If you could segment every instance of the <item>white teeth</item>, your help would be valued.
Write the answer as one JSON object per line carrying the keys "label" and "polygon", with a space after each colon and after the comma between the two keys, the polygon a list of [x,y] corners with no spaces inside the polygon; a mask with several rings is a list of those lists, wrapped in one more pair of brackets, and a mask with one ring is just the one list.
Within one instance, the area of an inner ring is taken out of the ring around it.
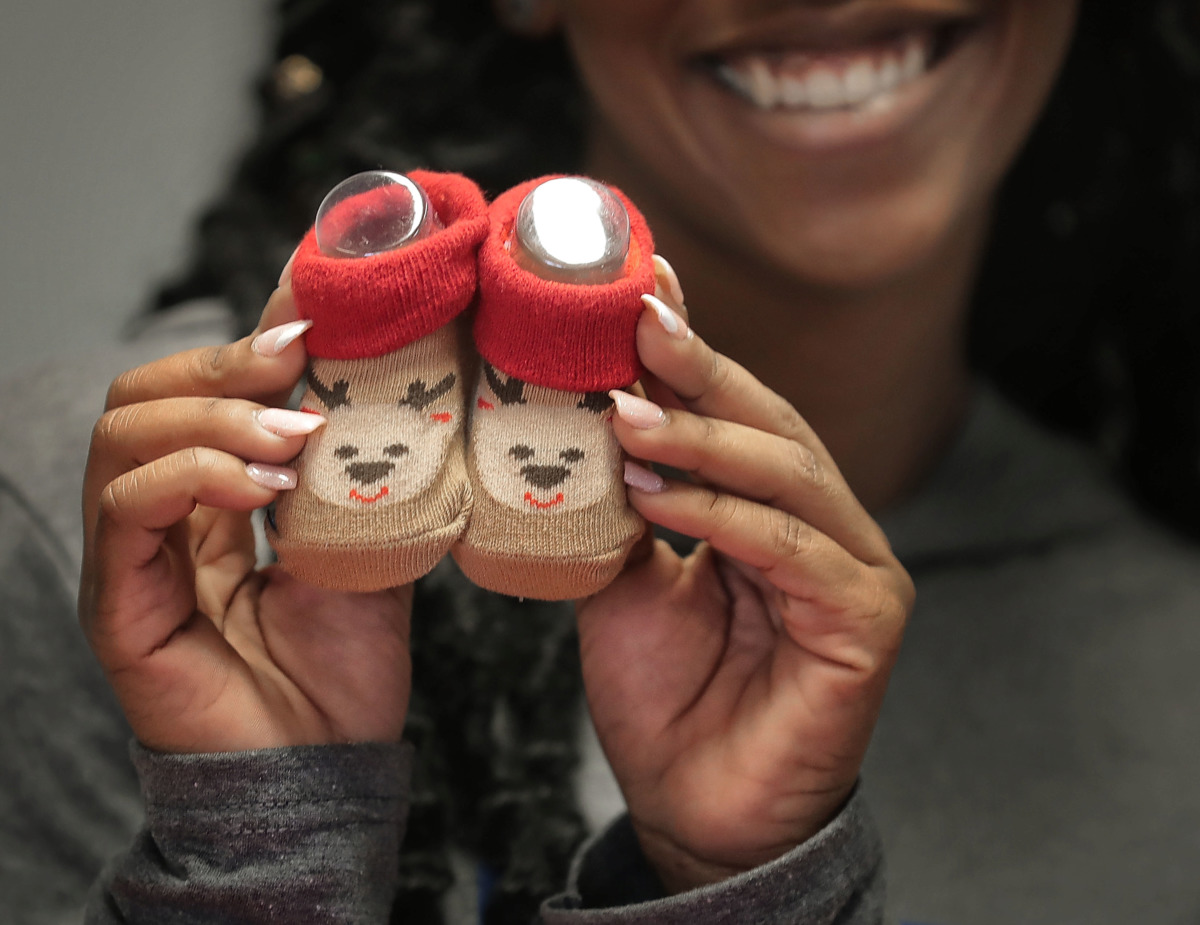
{"label": "white teeth", "polygon": [[846,101],[842,82],[834,71],[824,68],[814,68],[804,80],[808,105],[820,109],[838,107],[844,105]]}
{"label": "white teeth", "polygon": [[784,107],[797,107],[805,105],[808,101],[805,81],[787,76],[782,76],[780,80],[780,101]]}
{"label": "white teeth", "polygon": [[880,91],[886,91],[898,86],[903,77],[899,61],[889,54],[884,60],[878,73],[877,82]]}
{"label": "white teeth", "polygon": [[747,99],[753,99],[749,79],[742,71],[722,62],[717,68],[717,74],[723,83]]}
{"label": "white teeth", "polygon": [[772,74],[766,62],[758,58],[749,60],[749,88],[752,99],[759,108],[769,109],[775,106],[779,98],[777,82]]}
{"label": "white teeth", "polygon": [[925,49],[923,44],[915,40],[909,42],[906,47],[901,65],[901,73],[904,80],[912,80],[920,76],[926,69],[927,62]]}
{"label": "white teeth", "polygon": [[854,64],[843,74],[843,87],[846,102],[850,104],[860,103],[877,93],[877,71],[869,62],[863,61]]}
{"label": "white teeth", "polygon": [[[760,109],[768,110],[776,108],[824,110],[865,106],[880,97],[922,76],[929,67],[931,35],[911,35],[890,51],[865,52],[850,56],[850,64],[814,62],[812,53],[799,52],[781,55],[741,55],[732,62],[723,62],[717,68],[717,75],[724,84]],[[843,60],[848,56],[844,53],[838,56]]]}

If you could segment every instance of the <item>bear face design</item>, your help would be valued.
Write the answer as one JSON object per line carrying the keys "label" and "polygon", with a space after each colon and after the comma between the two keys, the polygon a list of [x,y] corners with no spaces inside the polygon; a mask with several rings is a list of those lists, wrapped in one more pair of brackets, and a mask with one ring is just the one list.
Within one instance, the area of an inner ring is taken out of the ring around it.
{"label": "bear face design", "polygon": [[310,437],[305,449],[303,477],[310,491],[323,500],[346,507],[384,506],[409,499],[429,486],[442,466],[447,447],[459,423],[456,375],[451,372],[430,388],[421,378],[408,382],[403,397],[392,403],[375,402],[355,403],[349,398],[350,382],[344,378],[326,386],[310,370],[309,389],[325,408],[328,424]]}
{"label": "bear face design", "polygon": [[501,504],[526,513],[574,511],[599,501],[613,484],[614,473],[619,471],[621,452],[611,427],[611,400],[601,393],[570,393],[532,386],[510,377],[504,382],[493,368],[485,363],[472,410],[472,452],[482,485]]}

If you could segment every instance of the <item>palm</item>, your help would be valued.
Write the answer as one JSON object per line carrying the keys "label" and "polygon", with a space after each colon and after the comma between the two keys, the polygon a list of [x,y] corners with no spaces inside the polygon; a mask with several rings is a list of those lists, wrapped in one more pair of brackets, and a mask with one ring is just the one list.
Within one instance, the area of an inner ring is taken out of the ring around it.
{"label": "palm", "polygon": [[847,714],[861,710],[859,699],[843,706],[838,703],[839,681],[852,670],[820,652],[795,644],[782,627],[800,609],[811,609],[810,622],[820,623],[818,610],[745,578],[730,561],[703,544],[683,561],[661,542],[650,557],[580,608],[583,669],[596,728],[634,815],[644,829],[667,831],[707,858],[738,867],[770,859],[816,830],[827,819],[815,817],[806,804],[827,815],[830,791],[840,788],[845,796],[866,743],[862,718]]}
{"label": "palm", "polygon": [[247,514],[200,507],[185,521],[171,528],[161,549],[132,592],[149,599],[145,604],[173,614],[181,627],[135,670],[113,678],[139,739],[151,747],[167,751],[226,750],[308,743],[398,739],[406,715],[410,682],[408,647],[408,588],[365,595],[326,591],[296,582],[277,569],[255,570],[254,541]]}

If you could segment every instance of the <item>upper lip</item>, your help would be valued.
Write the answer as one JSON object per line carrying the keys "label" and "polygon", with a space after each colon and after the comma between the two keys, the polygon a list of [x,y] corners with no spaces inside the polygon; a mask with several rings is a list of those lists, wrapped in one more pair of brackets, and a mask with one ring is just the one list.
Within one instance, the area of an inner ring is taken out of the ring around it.
{"label": "upper lip", "polygon": [[851,0],[837,5],[791,3],[775,12],[743,22],[723,26],[697,44],[688,57],[701,58],[717,58],[757,52],[775,52],[787,50],[839,51],[889,39],[907,32],[967,24],[983,16],[978,4],[961,0],[911,0],[899,3],[883,3],[872,0]]}

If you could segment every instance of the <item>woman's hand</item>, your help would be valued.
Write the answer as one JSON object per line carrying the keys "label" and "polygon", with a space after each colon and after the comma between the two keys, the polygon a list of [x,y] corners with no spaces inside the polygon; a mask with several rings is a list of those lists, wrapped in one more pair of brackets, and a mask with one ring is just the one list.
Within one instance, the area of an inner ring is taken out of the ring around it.
{"label": "woman's hand", "polygon": [[318,420],[309,415],[281,410],[306,363],[287,270],[253,335],[227,346],[184,352],[123,374],[110,387],[106,411],[94,430],[84,486],[85,554],[79,604],[83,627],[139,740],[149,748],[171,752],[227,751],[301,744],[399,740],[411,689],[408,633],[411,587],[370,594],[329,592],[295,581],[275,567],[257,571],[250,513],[295,484],[295,472],[287,467]]}
{"label": "woman's hand", "polygon": [[643,849],[668,888],[675,892],[718,880],[774,859],[815,834],[836,815],[855,785],[914,596],[913,585],[876,523],[859,504],[815,434],[787,402],[689,332],[677,281],[660,265],[659,306],[650,303],[638,326],[638,349],[647,369],[646,392],[659,404],[617,393],[616,435],[630,455],[690,473],[695,482],[665,480],[635,465],[630,474],[630,501],[649,521],[705,541],[683,560],[662,541],[644,541],[616,582],[578,606],[584,677],[596,729],[624,794]]}

